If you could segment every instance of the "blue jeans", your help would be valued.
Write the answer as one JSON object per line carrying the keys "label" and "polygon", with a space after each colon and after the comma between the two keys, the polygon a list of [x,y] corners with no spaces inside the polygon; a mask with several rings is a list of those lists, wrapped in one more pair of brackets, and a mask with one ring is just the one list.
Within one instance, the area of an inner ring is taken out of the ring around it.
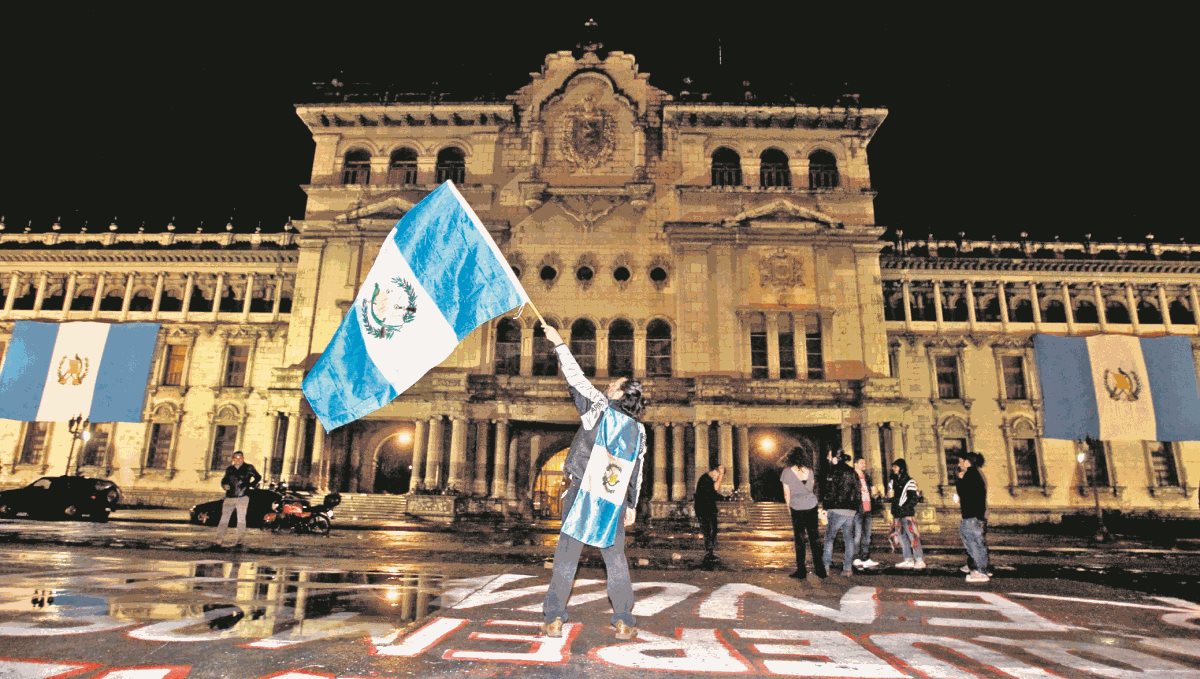
{"label": "blue jeans", "polygon": [[827,571],[831,567],[834,541],[838,532],[842,532],[844,545],[843,572],[850,573],[853,569],[852,564],[856,544],[854,536],[854,525],[855,511],[846,509],[833,509],[827,511],[828,523],[824,541],[823,562]]}
{"label": "blue jeans", "polygon": [[870,557],[871,529],[872,515],[870,511],[858,511],[855,516],[853,525],[854,527],[854,537],[856,545],[856,558],[866,562]]}
{"label": "blue jeans", "polygon": [[974,569],[981,572],[986,572],[988,568],[988,552],[985,541],[986,521],[976,518],[962,518],[960,525],[960,536],[969,557],[973,562]]}
{"label": "blue jeans", "polygon": [[893,532],[901,546],[903,555],[905,560],[923,561],[923,549],[921,544],[920,533],[913,517],[902,517],[893,519]]}

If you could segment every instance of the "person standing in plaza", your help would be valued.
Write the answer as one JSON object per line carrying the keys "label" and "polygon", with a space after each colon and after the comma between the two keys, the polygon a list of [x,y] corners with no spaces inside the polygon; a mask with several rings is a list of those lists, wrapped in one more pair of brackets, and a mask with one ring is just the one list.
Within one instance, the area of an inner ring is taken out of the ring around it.
{"label": "person standing in plaza", "polygon": [[725,469],[724,465],[718,465],[699,477],[696,487],[694,497],[694,505],[695,513],[704,537],[705,557],[705,562],[711,562],[715,560],[715,551],[718,529],[718,512],[717,501],[727,499],[718,490],[725,474]]}
{"label": "person standing in plaza", "polygon": [[644,427],[639,420],[645,406],[641,382],[630,378],[617,378],[602,393],[591,384],[555,329],[543,322],[544,337],[554,344],[559,363],[582,422],[571,443],[563,469],[571,480],[562,502],[562,525],[553,561],[553,572],[543,605],[542,635],[561,638],[569,601],[583,545],[599,547],[607,570],[607,591],[613,610],[612,622],[617,640],[629,640],[637,636],[633,614],[634,598],[625,548],[625,528],[634,524],[642,476],[646,437]]}
{"label": "person standing in plaza", "polygon": [[252,464],[245,462],[243,451],[235,451],[221,481],[222,488],[226,491],[222,506],[222,511],[218,526],[216,540],[219,546],[224,546],[224,535],[231,517],[236,513],[237,524],[234,545],[240,545],[247,529],[249,498],[247,492],[258,485],[262,477]]}
{"label": "person standing in plaza", "polygon": [[917,503],[922,499],[916,481],[909,476],[905,459],[896,459],[891,466],[892,477],[889,483],[889,493],[893,518],[893,527],[892,534],[893,540],[899,542],[903,552],[904,560],[896,564],[896,569],[926,569],[919,531],[914,518]]}
{"label": "person standing in plaza", "polygon": [[856,516],[861,507],[862,498],[857,476],[849,465],[850,456],[841,451],[837,457],[837,462],[828,471],[822,496],[822,503],[827,513],[828,523],[824,540],[823,559],[824,567],[829,572],[831,568],[834,543],[838,534],[842,534],[844,546],[844,554],[842,568],[843,575],[850,576],[853,572],[853,562],[856,546],[854,531],[854,524]]}
{"label": "person standing in plaza", "polygon": [[966,581],[972,583],[985,583],[991,581],[988,572],[988,551],[985,538],[986,530],[987,488],[980,470],[984,463],[984,457],[976,452],[967,452],[960,456],[958,462],[959,470],[955,485],[961,512],[960,535],[968,556],[968,571]]}
{"label": "person standing in plaza", "polygon": [[[794,535],[794,545],[796,560],[796,569],[790,577],[807,580],[809,575],[806,566],[805,546],[806,542],[812,554],[813,570],[817,578],[825,578],[827,574],[820,550],[821,541],[818,526],[818,485],[815,471],[812,467],[810,452],[801,447],[794,447],[788,454],[788,465],[780,475],[785,501],[790,511]],[[810,580],[815,584],[820,580]]]}
{"label": "person standing in plaza", "polygon": [[871,477],[867,468],[867,462],[865,458],[859,457],[854,461],[854,470],[859,484],[861,499],[854,521],[854,538],[856,545],[856,557],[853,562],[854,567],[864,569],[876,568],[878,563],[870,558],[870,552],[872,517]]}

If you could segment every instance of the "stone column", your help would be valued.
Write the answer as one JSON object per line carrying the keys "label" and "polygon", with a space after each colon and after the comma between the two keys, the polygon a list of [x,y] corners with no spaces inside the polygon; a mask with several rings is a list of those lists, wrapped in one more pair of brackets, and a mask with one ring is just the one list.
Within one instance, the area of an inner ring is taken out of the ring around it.
{"label": "stone column", "polygon": [[182,319],[187,322],[189,314],[191,301],[195,286],[195,276],[194,272],[189,272],[186,277],[184,292],[184,296],[181,309]]}
{"label": "stone column", "polygon": [[654,443],[653,448],[653,483],[652,498],[657,501],[667,500],[666,461],[667,446],[666,441],[666,425],[662,423],[654,423],[653,428]]}
{"label": "stone column", "polygon": [[501,499],[507,497],[508,471],[508,420],[496,420],[496,433],[493,451],[494,459],[494,467],[491,497]]}
{"label": "stone column", "polygon": [[1076,330],[1075,326],[1074,315],[1071,297],[1069,284],[1065,282],[1061,282],[1061,293],[1063,298],[1064,310],[1067,326],[1068,334],[1075,334]]}
{"label": "stone column", "polygon": [[1197,286],[1193,283],[1188,285],[1189,299],[1193,316],[1193,325],[1200,327],[1200,294],[1198,294]]}
{"label": "stone column", "polygon": [[997,281],[997,295],[1000,313],[1000,318],[1002,326],[1002,332],[1007,332],[1010,320],[1009,316],[1008,301],[1006,289],[1006,283],[1003,281]]}
{"label": "stone column", "polygon": [[734,466],[733,443],[733,426],[727,422],[720,422],[719,427],[719,463],[725,467],[726,473],[722,480],[721,493],[726,494],[732,491],[733,485]]}
{"label": "stone column", "polygon": [[453,416],[451,420],[451,446],[447,487],[457,490],[463,490],[463,479],[466,451],[466,419],[460,416]]}
{"label": "stone column", "polygon": [[977,322],[976,304],[973,283],[969,280],[964,281],[967,300],[968,324],[973,331]]}
{"label": "stone column", "polygon": [[153,295],[151,311],[152,317],[157,319],[159,314],[166,276],[166,272],[159,272],[156,276],[155,287]]}
{"label": "stone column", "polygon": [[541,443],[541,434],[534,434],[530,440],[529,482],[528,495],[532,499],[536,484],[538,473],[538,459],[540,455]]}
{"label": "stone column", "polygon": [[1161,282],[1156,285],[1156,292],[1162,318],[1162,322],[1166,333],[1171,334],[1173,329],[1169,311],[1169,304],[1167,299],[1164,285]]}
{"label": "stone column", "polygon": [[255,284],[255,276],[254,272],[248,272],[245,277],[245,287],[242,314],[242,319],[244,323],[249,320]]}
{"label": "stone column", "polygon": [[472,494],[481,497],[486,496],[488,492],[487,468],[489,423],[487,420],[480,420],[476,424],[475,468],[473,478]]}
{"label": "stone column", "polygon": [[220,305],[225,285],[225,273],[222,271],[217,274],[213,297],[211,314],[210,316],[211,320],[216,321],[220,312]]}
{"label": "stone column", "polygon": [[414,425],[412,467],[410,479],[410,491],[424,487],[425,456],[427,444],[427,420],[415,420]]}
{"label": "stone column", "polygon": [[[9,285],[4,304],[4,310],[6,314],[12,311],[16,297],[16,291],[21,281],[21,277],[20,272],[13,271],[9,277]],[[99,275],[103,276],[103,272]]]}
{"label": "stone column", "polygon": [[272,322],[277,321],[280,314],[281,304],[281,296],[285,279],[283,275],[279,275],[274,278],[274,282],[272,306]]}
{"label": "stone column", "polygon": [[98,317],[102,300],[105,292],[106,276],[106,272],[101,272],[97,274],[96,288],[91,311],[90,318],[94,319]]}
{"label": "stone column", "polygon": [[596,329],[596,366],[595,375],[597,378],[608,377],[608,332],[607,323],[601,322]]}
{"label": "stone column", "polygon": [[[709,421],[697,421],[694,425],[694,452],[693,461],[695,472],[693,483],[699,480],[700,476],[709,470]],[[694,484],[692,491],[694,494]]]}
{"label": "stone column", "polygon": [[672,423],[672,480],[671,499],[676,501],[686,499],[687,495],[685,484],[684,463],[685,423]]}
{"label": "stone column", "polygon": [[737,490],[749,497],[750,487],[750,447],[749,428],[745,425],[738,425],[737,430]]}
{"label": "stone column", "polygon": [[939,330],[944,322],[943,297],[943,290],[941,280],[936,279],[932,282],[933,286],[933,290],[935,313],[935,320]]}
{"label": "stone column", "polygon": [[635,324],[633,339],[633,377],[640,379],[644,379],[646,374],[647,338],[647,333],[644,324],[639,322]]}
{"label": "stone column", "polygon": [[908,279],[903,279],[902,284],[903,311],[906,330],[911,331],[912,327],[911,290],[911,285]]}
{"label": "stone column", "polygon": [[79,274],[76,272],[69,272],[65,286],[63,305],[60,318],[65,320],[69,315],[72,302],[75,292],[77,278]]}
{"label": "stone column", "polygon": [[519,454],[518,441],[515,437],[509,444],[508,455],[508,463],[506,489],[506,500],[515,500],[517,496],[516,477]]}
{"label": "stone column", "polygon": [[520,375],[525,376],[531,376],[533,363],[534,329],[530,327],[522,327],[521,328],[520,353]]}
{"label": "stone column", "polygon": [[1140,331],[1140,323],[1138,315],[1138,308],[1137,300],[1135,296],[1132,284],[1126,282],[1125,287],[1125,293],[1128,310],[1133,333],[1137,335]]}
{"label": "stone column", "polygon": [[797,379],[808,379],[807,327],[807,317],[801,313],[792,313],[793,333],[793,341],[796,365],[797,367]]}
{"label": "stone column", "polygon": [[774,380],[778,380],[780,376],[779,343],[779,319],[778,312],[770,311],[765,312],[768,368],[768,378]]}
{"label": "stone column", "polygon": [[35,298],[33,308],[35,314],[40,313],[45,295],[48,277],[48,273],[44,271],[38,274],[36,286]]}
{"label": "stone column", "polygon": [[1093,281],[1091,284],[1093,291],[1094,301],[1096,308],[1098,321],[1101,332],[1107,332],[1108,328],[1105,299],[1099,282]]}
{"label": "stone column", "polygon": [[290,481],[294,478],[302,425],[301,419],[297,413],[292,412],[287,414],[288,427],[280,476],[281,481]]}
{"label": "stone column", "polygon": [[424,478],[424,488],[429,489],[440,488],[441,463],[443,444],[443,420],[440,415],[429,419],[428,432],[428,440],[426,452],[426,468]]}
{"label": "stone column", "polygon": [[328,491],[327,484],[327,477],[325,473],[324,446],[326,435],[319,420],[314,423],[311,465],[309,476],[309,480],[320,494]]}
{"label": "stone column", "polygon": [[862,430],[863,455],[867,461],[867,465],[874,484],[872,488],[873,492],[882,487],[885,479],[882,467],[879,430],[878,424],[864,424]]}
{"label": "stone column", "polygon": [[841,445],[841,449],[846,453],[853,456],[853,425],[849,424],[843,424],[839,426]]}
{"label": "stone column", "polygon": [[126,275],[126,281],[122,305],[120,317],[122,321],[127,320],[130,309],[132,299],[135,274],[130,273]]}
{"label": "stone column", "polygon": [[1032,309],[1032,315],[1035,332],[1041,332],[1042,316],[1040,306],[1040,301],[1036,282],[1032,281],[1027,281]]}

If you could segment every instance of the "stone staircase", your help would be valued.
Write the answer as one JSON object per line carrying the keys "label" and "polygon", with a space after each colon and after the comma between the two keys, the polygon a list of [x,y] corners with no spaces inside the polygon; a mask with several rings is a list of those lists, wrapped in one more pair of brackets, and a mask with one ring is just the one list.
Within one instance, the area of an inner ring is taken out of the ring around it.
{"label": "stone staircase", "polygon": [[748,510],[748,518],[747,527],[752,530],[782,530],[791,531],[792,527],[790,512],[786,504],[778,502],[756,502],[751,504]]}
{"label": "stone staircase", "polygon": [[407,495],[368,494],[356,493],[342,493],[342,502],[335,510],[335,526],[337,521],[374,523],[406,520]]}

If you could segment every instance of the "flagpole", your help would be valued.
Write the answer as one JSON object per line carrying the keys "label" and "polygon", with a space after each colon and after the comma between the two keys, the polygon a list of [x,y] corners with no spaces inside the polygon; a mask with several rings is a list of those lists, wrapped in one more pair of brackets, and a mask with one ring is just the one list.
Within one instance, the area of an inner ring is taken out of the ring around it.
{"label": "flagpole", "polygon": [[527,304],[537,317],[539,322],[543,325],[547,325],[546,321],[532,300],[528,300]]}

